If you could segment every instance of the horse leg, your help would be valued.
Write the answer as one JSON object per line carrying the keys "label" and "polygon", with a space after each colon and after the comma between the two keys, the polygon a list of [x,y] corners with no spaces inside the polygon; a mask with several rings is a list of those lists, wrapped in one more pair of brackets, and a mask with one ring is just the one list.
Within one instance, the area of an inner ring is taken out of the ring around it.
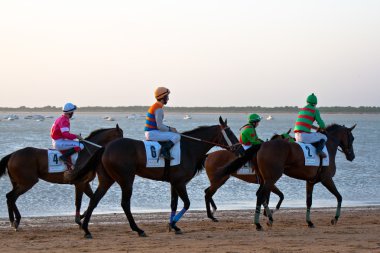
{"label": "horse leg", "polygon": [[174,187],[171,184],[171,212],[169,222],[169,232],[170,230],[170,224],[173,220],[176,214],[178,203],[178,195]]}
{"label": "horse leg", "polygon": [[338,220],[340,216],[341,205],[342,201],[342,197],[338,191],[332,178],[331,177],[322,181],[322,184],[336,197],[337,201],[337,207],[335,217],[331,220],[331,224],[334,225],[336,225]]}
{"label": "horse leg", "polygon": [[259,221],[261,209],[261,205],[263,205],[265,209],[268,216],[268,220],[267,225],[270,226],[273,224],[273,219],[271,211],[269,209],[267,201],[268,197],[268,194],[273,187],[275,185],[271,186],[270,184],[264,183],[264,184],[260,186],[256,194],[257,196],[257,201],[255,213],[254,222],[256,226],[256,231],[261,231],[262,227]]}
{"label": "horse leg", "polygon": [[276,206],[276,210],[279,210],[282,203],[284,199],[284,194],[278,189],[276,185],[274,185],[272,191],[274,193],[279,196],[279,201]]}
{"label": "horse leg", "polygon": [[144,231],[139,228],[136,224],[132,215],[130,207],[130,202],[132,194],[133,186],[134,176],[133,174],[132,180],[127,180],[126,184],[122,186],[122,198],[121,205],[128,219],[130,226],[133,231],[137,232],[140,237],[145,237],[147,236]]}
{"label": "horse leg", "polygon": [[[229,178],[228,176],[227,178],[219,183],[214,183],[211,181],[212,182],[210,186],[206,189],[205,190],[205,200],[207,213],[207,217],[211,219],[212,221],[217,222],[219,221],[213,215],[217,208],[214,201],[212,197],[216,192]],[[213,212],[211,212],[210,208],[210,204],[211,204],[213,208]]]}
{"label": "horse leg", "polygon": [[12,191],[11,191],[6,194],[8,210],[9,218],[12,227],[17,231],[20,223],[21,217],[21,215],[17,207],[16,202],[19,196],[23,194],[33,187],[33,186],[37,181],[29,185],[30,186],[25,186],[21,187],[18,185],[13,184],[13,188]]}
{"label": "horse leg", "polygon": [[178,195],[181,199],[183,201],[184,205],[183,209],[174,216],[172,221],[169,225],[169,230],[174,229],[176,234],[182,234],[182,232],[180,228],[176,226],[176,223],[181,219],[185,212],[189,209],[190,205],[190,200],[189,200],[186,188],[186,184],[184,183],[178,186],[174,186],[176,191]]}
{"label": "horse leg", "polygon": [[[94,195],[94,194],[90,185],[90,183],[86,183],[84,187],[83,191],[90,200]],[[80,215],[80,220],[81,220],[85,217],[86,213],[86,210],[84,213]],[[80,207],[79,210],[80,212]]]}
{"label": "horse leg", "polygon": [[310,213],[311,215],[312,197],[314,187],[314,183],[308,182],[307,180],[306,187],[306,192],[307,198],[306,202],[307,206],[306,219],[307,224],[308,222],[308,226],[309,228],[313,228],[315,227],[313,223],[311,222]]}
{"label": "horse leg", "polygon": [[85,212],[85,217],[82,224],[82,228],[85,232],[85,236],[84,237],[88,239],[92,239],[92,235],[88,229],[88,225],[93,211],[95,209],[99,202],[106,193],[110,187],[111,187],[114,182],[113,178],[112,180],[108,175],[102,174],[104,175],[98,174],[99,178],[99,185],[93,196],[90,200],[89,206]]}

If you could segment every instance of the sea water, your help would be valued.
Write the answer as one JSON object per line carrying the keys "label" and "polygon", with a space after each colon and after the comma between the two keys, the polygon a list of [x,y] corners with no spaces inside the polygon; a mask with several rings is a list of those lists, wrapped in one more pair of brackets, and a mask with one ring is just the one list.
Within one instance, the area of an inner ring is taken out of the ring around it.
{"label": "sea water", "polygon": [[[347,161],[342,153],[338,152],[336,161],[337,171],[334,180],[337,187],[343,198],[343,207],[352,206],[379,205],[380,201],[380,119],[379,115],[363,114],[323,114],[326,124],[336,123],[348,126],[357,125],[353,132],[355,137],[354,146],[356,157],[353,162]],[[60,115],[56,113],[39,113],[45,116],[54,116],[45,120],[25,119],[30,113],[16,113],[20,119],[12,120],[3,119],[6,113],[1,113],[0,118],[0,158],[23,147],[51,148],[51,141],[49,135],[50,129],[54,119]],[[74,201],[75,197],[74,186],[55,184],[41,180],[30,190],[18,198],[17,203],[22,216],[31,216],[72,215],[75,209]],[[124,137],[142,140],[144,136],[145,115],[138,113],[83,113],[77,112],[71,123],[71,132],[86,136],[95,129],[115,127],[117,123],[124,130]],[[170,185],[165,182],[160,182],[136,177],[133,188],[132,203],[132,212],[143,212],[170,211]],[[219,210],[236,209],[254,209],[256,202],[256,193],[258,185],[246,183],[232,177],[213,195]],[[237,136],[240,127],[246,123],[248,114],[244,113],[191,113],[191,119],[184,119],[185,113],[165,113],[165,124],[175,127],[181,132],[193,129],[199,126],[218,124],[219,115],[228,119],[228,124]],[[285,197],[282,207],[306,207],[306,196],[305,181],[298,180],[283,176],[277,183],[278,188],[284,193]],[[271,114],[273,120],[266,120],[268,114],[262,114],[263,119],[256,131],[261,139],[268,139],[275,133],[283,133],[293,127],[296,115],[291,113]],[[189,181],[187,188],[191,204],[190,210],[205,210],[204,197],[204,191],[210,184],[204,171]],[[123,211],[120,205],[121,199],[121,191],[119,186],[115,183],[100,202],[93,213],[118,213]],[[314,189],[313,198],[313,207],[336,207],[336,198],[326,189],[321,184],[317,184]],[[7,217],[8,213],[5,194],[12,189],[8,174],[0,178],[0,217]],[[272,193],[270,204],[273,208],[279,198]],[[84,196],[82,210],[88,205],[89,199]],[[95,191],[97,185],[97,179],[90,184]],[[182,202],[179,201],[178,209],[182,208]],[[115,121],[106,120],[107,117]]]}

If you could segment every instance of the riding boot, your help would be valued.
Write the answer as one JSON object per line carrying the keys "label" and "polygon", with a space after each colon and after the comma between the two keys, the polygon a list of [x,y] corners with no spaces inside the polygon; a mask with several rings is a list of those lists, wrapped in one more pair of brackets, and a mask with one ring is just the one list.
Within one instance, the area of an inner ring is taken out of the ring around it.
{"label": "riding boot", "polygon": [[76,150],[74,148],[70,148],[72,149],[69,149],[63,154],[58,158],[61,159],[66,165],[70,165],[70,166],[72,165],[70,160],[70,156],[74,154],[75,152],[76,154]]}
{"label": "riding boot", "polygon": [[170,149],[174,146],[174,143],[172,141],[168,141],[166,142],[160,142],[161,146],[161,151],[160,155],[165,159],[169,160],[173,160],[175,158],[171,157],[170,153]]}
{"label": "riding boot", "polygon": [[326,140],[322,139],[317,143],[316,152],[321,158],[326,158],[327,156],[323,151],[323,149],[325,145],[325,141]]}

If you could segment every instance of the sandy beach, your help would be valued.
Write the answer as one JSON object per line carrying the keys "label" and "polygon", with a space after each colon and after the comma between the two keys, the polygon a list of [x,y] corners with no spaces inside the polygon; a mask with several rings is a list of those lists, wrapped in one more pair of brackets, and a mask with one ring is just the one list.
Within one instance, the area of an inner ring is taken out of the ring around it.
{"label": "sandy beach", "polygon": [[308,228],[305,222],[305,209],[283,209],[275,213],[275,221],[273,227],[269,228],[265,224],[264,216],[260,220],[266,230],[260,232],[256,231],[253,221],[253,210],[218,211],[216,215],[219,219],[217,223],[209,221],[203,211],[191,211],[177,224],[183,231],[182,235],[177,235],[172,232],[168,232],[167,225],[168,213],[157,213],[135,214],[136,223],[147,233],[148,237],[140,238],[131,230],[124,214],[112,214],[94,215],[89,227],[94,239],[84,239],[83,233],[73,221],[73,217],[37,217],[23,218],[18,233],[10,228],[8,219],[0,218],[0,246],[1,252],[220,252],[322,252],[380,252],[380,207],[359,207],[355,208],[343,208],[341,218],[336,226],[330,225],[330,220],[336,211],[332,208],[315,208],[312,213],[312,219],[316,227],[312,229]]}

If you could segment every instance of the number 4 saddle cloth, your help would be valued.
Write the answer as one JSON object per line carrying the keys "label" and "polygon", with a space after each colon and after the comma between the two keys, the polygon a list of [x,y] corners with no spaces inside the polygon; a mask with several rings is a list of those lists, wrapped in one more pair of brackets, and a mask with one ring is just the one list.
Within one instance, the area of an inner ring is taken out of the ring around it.
{"label": "number 4 saddle cloth", "polygon": [[[60,173],[65,171],[69,169],[68,168],[66,164],[60,159],[58,158],[62,155],[61,151],[54,149],[48,149],[48,172],[51,173]],[[72,164],[75,164],[76,161],[78,156],[78,153],[74,153],[71,157]]]}
{"label": "number 4 saddle cloth", "polygon": [[[316,148],[311,144],[308,144],[300,142],[296,142],[301,148],[304,154],[305,162],[305,166],[319,166],[320,164],[320,158],[317,154],[316,152]],[[326,146],[323,148],[323,152],[328,156],[322,160],[322,166],[328,166],[329,164],[329,157],[328,152]]]}
{"label": "number 4 saddle cloth", "polygon": [[[165,167],[165,163],[164,158],[160,156],[161,146],[158,142],[154,141],[143,141],[145,146],[147,162],[146,160],[146,167],[158,168],[159,167]],[[172,166],[179,165],[181,161],[181,155],[180,142],[178,142],[170,149],[171,157],[175,159],[170,161],[170,166]]]}

